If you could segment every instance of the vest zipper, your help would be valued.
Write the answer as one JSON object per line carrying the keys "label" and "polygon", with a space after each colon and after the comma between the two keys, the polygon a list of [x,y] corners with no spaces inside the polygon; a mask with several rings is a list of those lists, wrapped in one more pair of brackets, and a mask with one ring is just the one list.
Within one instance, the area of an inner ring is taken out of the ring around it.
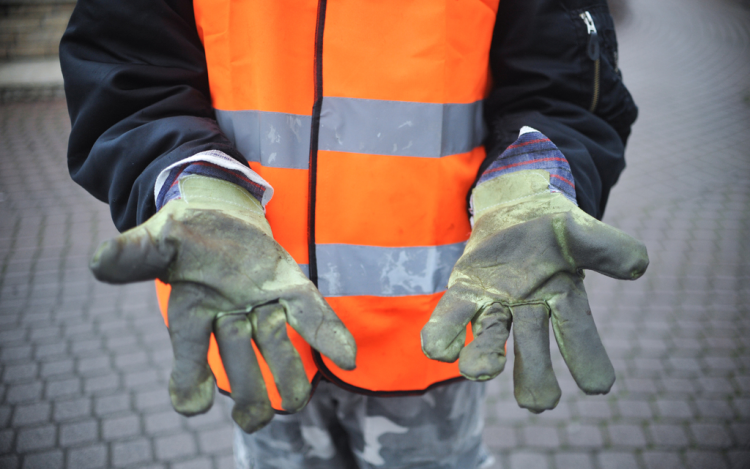
{"label": "vest zipper", "polygon": [[[309,195],[308,218],[308,275],[313,284],[318,288],[318,280],[315,231],[316,223],[315,215],[317,184],[317,161],[320,119],[323,95],[322,74],[322,61],[323,41],[327,0],[319,0],[318,5],[315,36],[314,61],[314,101],[312,115],[309,166]],[[324,378],[330,381],[336,378],[326,366],[319,352],[311,348],[313,359],[318,370],[314,375],[310,396],[314,393],[318,383]]]}
{"label": "vest zipper", "polygon": [[308,219],[308,235],[309,277],[315,286],[318,287],[318,274],[317,269],[315,228],[316,224],[315,212],[316,202],[317,170],[318,143],[320,119],[323,95],[322,72],[322,62],[323,40],[327,0],[319,0],[318,5],[316,30],[315,34],[314,65],[314,102],[312,114],[309,167],[309,196]]}
{"label": "vest zipper", "polygon": [[[314,73],[315,87],[314,102],[312,114],[311,139],[309,167],[308,245],[309,261],[309,279],[318,287],[317,261],[316,257],[315,224],[318,143],[320,119],[323,96],[322,71],[322,62],[323,40],[327,0],[319,0],[318,5],[315,42]],[[419,395],[444,384],[463,381],[464,377],[457,377],[435,383],[422,390],[384,391],[373,391],[348,384],[332,373],[325,364],[320,353],[316,350],[312,349],[313,360],[318,369],[313,381],[312,395],[319,381],[323,378],[350,392],[377,397],[397,397]]]}
{"label": "vest zipper", "polygon": [[594,63],[594,72],[593,95],[589,111],[594,112],[598,104],[600,92],[600,48],[597,29],[592,16],[588,10],[579,15],[585,23],[589,37],[587,49],[587,55]]}

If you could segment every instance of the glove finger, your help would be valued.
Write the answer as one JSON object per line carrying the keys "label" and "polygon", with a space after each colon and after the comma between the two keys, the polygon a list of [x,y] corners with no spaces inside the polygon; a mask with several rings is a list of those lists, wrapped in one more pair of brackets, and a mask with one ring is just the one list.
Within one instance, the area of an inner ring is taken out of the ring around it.
{"label": "glove finger", "polygon": [[471,298],[476,296],[469,288],[459,283],[450,287],[440,300],[427,323],[421,330],[421,341],[422,351],[428,358],[445,362],[455,362],[464,346],[466,338],[466,326],[481,308]]}
{"label": "glove finger", "polygon": [[163,278],[176,253],[175,247],[167,243],[157,243],[153,238],[144,224],[128,231],[114,238],[101,243],[90,260],[89,267],[98,280],[110,283],[118,284],[142,281],[158,278]]}
{"label": "glove finger", "polygon": [[[569,214],[565,221],[567,236],[566,242],[577,268],[582,269],[589,269],[617,279],[630,280],[636,279],[643,275],[649,263],[646,247],[642,242],[615,228],[589,217],[582,221],[572,222]],[[555,232],[560,234],[562,227],[556,226]],[[559,218],[556,223],[560,222]]]}
{"label": "glove finger", "polygon": [[279,301],[286,310],[287,321],[308,343],[312,347],[330,359],[339,367],[345,370],[353,370],[356,366],[356,344],[354,338],[348,330],[314,286],[310,282],[309,287],[305,286],[299,287],[289,292],[283,297]]}
{"label": "glove finger", "polygon": [[212,314],[201,307],[206,295],[201,290],[189,284],[173,284],[168,307],[169,331],[174,354],[174,362],[169,384],[169,392],[173,408],[181,414],[189,416],[206,412],[212,407],[214,392],[214,378],[207,362],[207,356],[212,328]]}
{"label": "glove finger", "polygon": [[252,339],[253,327],[245,314],[226,315],[216,319],[215,333],[221,357],[231,388],[231,396],[234,402],[232,413],[233,420],[247,433],[253,433],[269,423],[274,416],[274,412],[267,394],[267,390],[252,345]]}
{"label": "glove finger", "polygon": [[557,404],[561,396],[561,391],[553,371],[550,355],[549,340],[549,318],[547,308],[543,305],[525,305],[512,307],[515,363],[514,364],[514,391],[515,397],[520,407],[526,408],[535,413],[554,408]]}
{"label": "glove finger", "polygon": [[569,275],[562,276],[558,275],[545,290],[545,297],[552,298],[547,302],[550,306],[553,331],[559,348],[573,377],[581,390],[588,394],[606,394],[615,382],[615,372],[597,331],[582,280]]}
{"label": "glove finger", "polygon": [[508,338],[511,325],[511,314],[508,308],[499,304],[493,304],[486,308],[472,321],[474,340],[460,351],[459,368],[462,375],[471,380],[485,381],[494,378],[503,371],[506,361],[506,352],[505,345]]}
{"label": "glove finger", "polygon": [[284,308],[279,303],[265,305],[254,309],[251,314],[253,330],[253,337],[260,351],[273,374],[276,385],[282,399],[282,408],[289,412],[297,412],[305,406],[310,396],[311,387],[298,352],[289,339],[286,328],[287,324]]}

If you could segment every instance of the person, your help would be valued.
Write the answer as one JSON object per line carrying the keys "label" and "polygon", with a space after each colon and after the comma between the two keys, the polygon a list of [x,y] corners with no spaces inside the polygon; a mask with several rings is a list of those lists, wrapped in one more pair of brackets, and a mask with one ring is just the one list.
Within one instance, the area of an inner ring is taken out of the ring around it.
{"label": "person", "polygon": [[334,1],[79,0],[61,44],[60,54],[71,121],[68,161],[72,178],[109,206],[120,236],[101,245],[90,262],[97,279],[120,284],[154,278],[176,358],[168,389],[175,410],[188,416],[209,410],[216,386],[234,401],[236,467],[471,468],[492,464],[481,438],[484,383],[504,370],[508,334],[514,333],[514,393],[520,406],[538,413],[555,407],[561,395],[550,361],[549,327],[578,386],[588,394],[608,393],[616,376],[597,333],[582,281],[584,268],[622,279],[638,279],[649,264],[644,244],[600,222],[610,191],[624,167],[623,150],[638,111],[618,71],[615,29],[605,0]]}

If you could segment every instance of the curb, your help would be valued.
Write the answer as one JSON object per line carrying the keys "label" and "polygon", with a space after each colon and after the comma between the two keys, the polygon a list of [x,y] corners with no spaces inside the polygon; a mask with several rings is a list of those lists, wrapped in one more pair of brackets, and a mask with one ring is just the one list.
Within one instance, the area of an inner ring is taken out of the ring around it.
{"label": "curb", "polygon": [[64,98],[63,79],[58,57],[51,57],[43,59],[6,62],[0,64],[0,103],[39,101]]}

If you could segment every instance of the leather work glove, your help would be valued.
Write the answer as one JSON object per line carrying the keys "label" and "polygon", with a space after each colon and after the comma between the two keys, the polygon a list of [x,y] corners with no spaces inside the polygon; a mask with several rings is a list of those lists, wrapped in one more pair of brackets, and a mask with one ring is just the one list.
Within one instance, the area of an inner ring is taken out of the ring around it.
{"label": "leather work glove", "polygon": [[[590,269],[618,279],[635,279],[643,275],[648,264],[646,248],[640,241],[587,215],[561,193],[551,193],[549,189],[550,174],[544,170],[525,170],[504,175],[480,184],[473,192],[475,225],[464,252],[452,271],[447,290],[421,333],[423,351],[429,358],[449,362],[459,359],[459,370],[465,378],[482,381],[493,378],[503,370],[506,361],[505,344],[513,324],[515,361],[514,374],[514,394],[519,405],[535,413],[554,408],[560,399],[561,391],[552,369],[549,345],[549,319],[562,355],[576,383],[586,394],[603,394],[609,391],[615,380],[614,370],[597,332],[584,288],[582,269]],[[472,323],[473,341],[465,347],[466,325]]]}
{"label": "leather work glove", "polygon": [[189,416],[209,411],[213,401],[215,381],[206,359],[211,333],[215,334],[222,360],[229,379],[234,403],[232,417],[245,432],[252,433],[267,424],[274,415],[251,341],[255,343],[269,366],[282,399],[283,410],[297,412],[305,406],[310,393],[310,386],[299,355],[287,336],[287,323],[311,345],[343,369],[355,369],[356,346],[352,336],[290,255],[274,240],[260,203],[245,190],[231,183],[203,176],[188,176],[180,182],[182,198],[170,201],[145,223],[101,244],[91,260],[90,267],[97,279],[118,284],[158,278],[172,286],[168,309],[169,331],[175,359],[169,385],[172,404],[177,412]]}

